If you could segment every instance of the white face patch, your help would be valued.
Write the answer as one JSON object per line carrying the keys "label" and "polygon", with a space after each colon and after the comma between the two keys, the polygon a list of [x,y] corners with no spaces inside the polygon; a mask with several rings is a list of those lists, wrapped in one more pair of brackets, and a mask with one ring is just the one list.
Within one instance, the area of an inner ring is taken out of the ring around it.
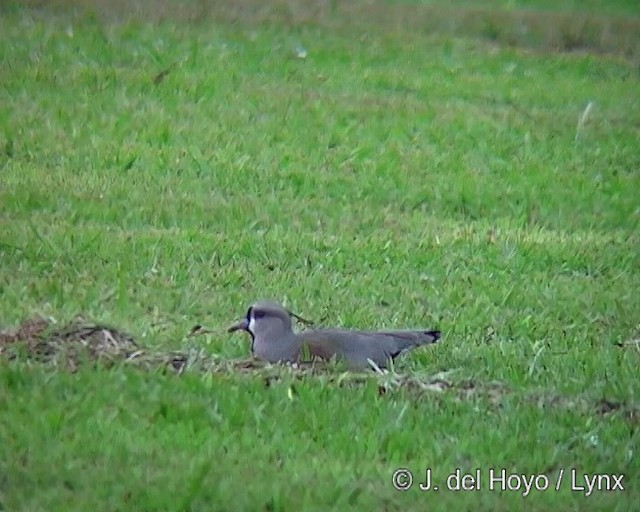
{"label": "white face patch", "polygon": [[254,317],[252,313],[247,329],[253,335],[255,335],[255,330],[254,332],[255,324],[255,319]]}

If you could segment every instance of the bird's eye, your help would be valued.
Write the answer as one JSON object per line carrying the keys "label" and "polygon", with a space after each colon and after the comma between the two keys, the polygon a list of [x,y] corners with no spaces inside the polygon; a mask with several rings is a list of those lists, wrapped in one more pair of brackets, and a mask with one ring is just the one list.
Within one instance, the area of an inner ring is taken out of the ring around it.
{"label": "bird's eye", "polygon": [[266,314],[265,311],[258,310],[254,310],[254,318],[258,319],[263,318],[264,318]]}

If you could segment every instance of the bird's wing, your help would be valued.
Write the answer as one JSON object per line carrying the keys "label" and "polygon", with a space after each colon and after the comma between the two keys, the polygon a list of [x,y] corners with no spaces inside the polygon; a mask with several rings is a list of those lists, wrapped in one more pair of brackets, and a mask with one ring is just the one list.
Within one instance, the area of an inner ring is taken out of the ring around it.
{"label": "bird's wing", "polygon": [[404,352],[414,347],[437,342],[440,337],[440,331],[414,330],[374,331],[356,331],[336,329],[328,330],[314,330],[306,331],[300,334],[303,345],[306,345],[311,355],[322,359],[330,359],[335,355],[346,360],[352,364],[360,366],[366,365],[369,358],[381,367],[386,366],[389,358],[393,359]]}
{"label": "bird's wing", "polygon": [[307,348],[310,356],[328,360],[336,355],[341,356],[343,355],[342,344],[338,342],[335,338],[326,332],[318,331],[306,331],[299,334],[303,347],[303,353],[305,347]]}
{"label": "bird's wing", "polygon": [[[311,356],[329,360],[334,356],[344,359],[352,366],[367,367],[369,358],[381,367],[386,366],[388,359],[394,357],[397,352],[402,349],[398,347],[399,341],[390,335],[383,334],[341,330],[318,330],[301,333],[302,344],[307,346]],[[407,342],[399,344],[404,347]]]}

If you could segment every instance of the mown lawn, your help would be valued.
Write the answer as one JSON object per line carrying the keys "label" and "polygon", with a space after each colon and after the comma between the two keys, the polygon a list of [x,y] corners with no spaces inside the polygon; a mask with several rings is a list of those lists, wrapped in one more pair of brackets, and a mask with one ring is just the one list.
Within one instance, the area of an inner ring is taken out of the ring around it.
{"label": "mown lawn", "polygon": [[[637,510],[639,501],[640,351],[640,38],[623,27],[640,28],[636,3],[588,1],[588,21],[567,26],[577,2],[459,2],[455,11],[446,2],[299,5],[235,3],[228,11],[201,1],[193,13],[155,19],[152,2],[140,2],[127,14],[119,4],[92,10],[8,5],[0,9],[0,328],[9,329],[38,316],[62,326],[78,315],[125,330],[150,351],[188,351],[223,362],[248,357],[249,340],[224,331],[255,299],[272,298],[322,325],[367,328],[439,327],[443,342],[405,356],[390,375],[344,376],[336,366],[309,372],[288,368],[170,372],[129,363],[64,367],[0,355],[0,510],[128,510]],[[490,489],[490,469],[549,482],[546,491]],[[572,490],[571,471],[583,487],[585,475],[622,475],[624,490]],[[442,29],[402,24],[409,10],[457,13]],[[480,491],[447,491],[446,476],[457,470],[481,475]],[[405,493],[393,489],[392,473],[407,467],[416,479]],[[471,12],[497,20],[474,32],[465,17]],[[418,490],[428,467],[438,491]],[[195,324],[203,324],[210,333],[188,336]],[[345,16],[373,10],[372,18]]]}

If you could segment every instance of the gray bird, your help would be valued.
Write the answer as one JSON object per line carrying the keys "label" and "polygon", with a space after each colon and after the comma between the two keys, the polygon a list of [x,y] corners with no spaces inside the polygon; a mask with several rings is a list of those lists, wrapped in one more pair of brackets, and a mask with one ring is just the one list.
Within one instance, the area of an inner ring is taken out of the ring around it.
{"label": "gray bird", "polygon": [[231,333],[240,330],[248,332],[252,338],[251,351],[256,358],[270,362],[296,362],[308,356],[327,360],[334,358],[344,360],[351,369],[358,369],[370,367],[367,359],[371,360],[380,368],[385,368],[389,362],[401,354],[418,346],[435,343],[440,339],[441,331],[433,330],[361,331],[338,329],[311,329],[296,334],[292,328],[292,317],[308,323],[279,304],[272,302],[258,302],[250,306],[244,318],[227,330]]}

